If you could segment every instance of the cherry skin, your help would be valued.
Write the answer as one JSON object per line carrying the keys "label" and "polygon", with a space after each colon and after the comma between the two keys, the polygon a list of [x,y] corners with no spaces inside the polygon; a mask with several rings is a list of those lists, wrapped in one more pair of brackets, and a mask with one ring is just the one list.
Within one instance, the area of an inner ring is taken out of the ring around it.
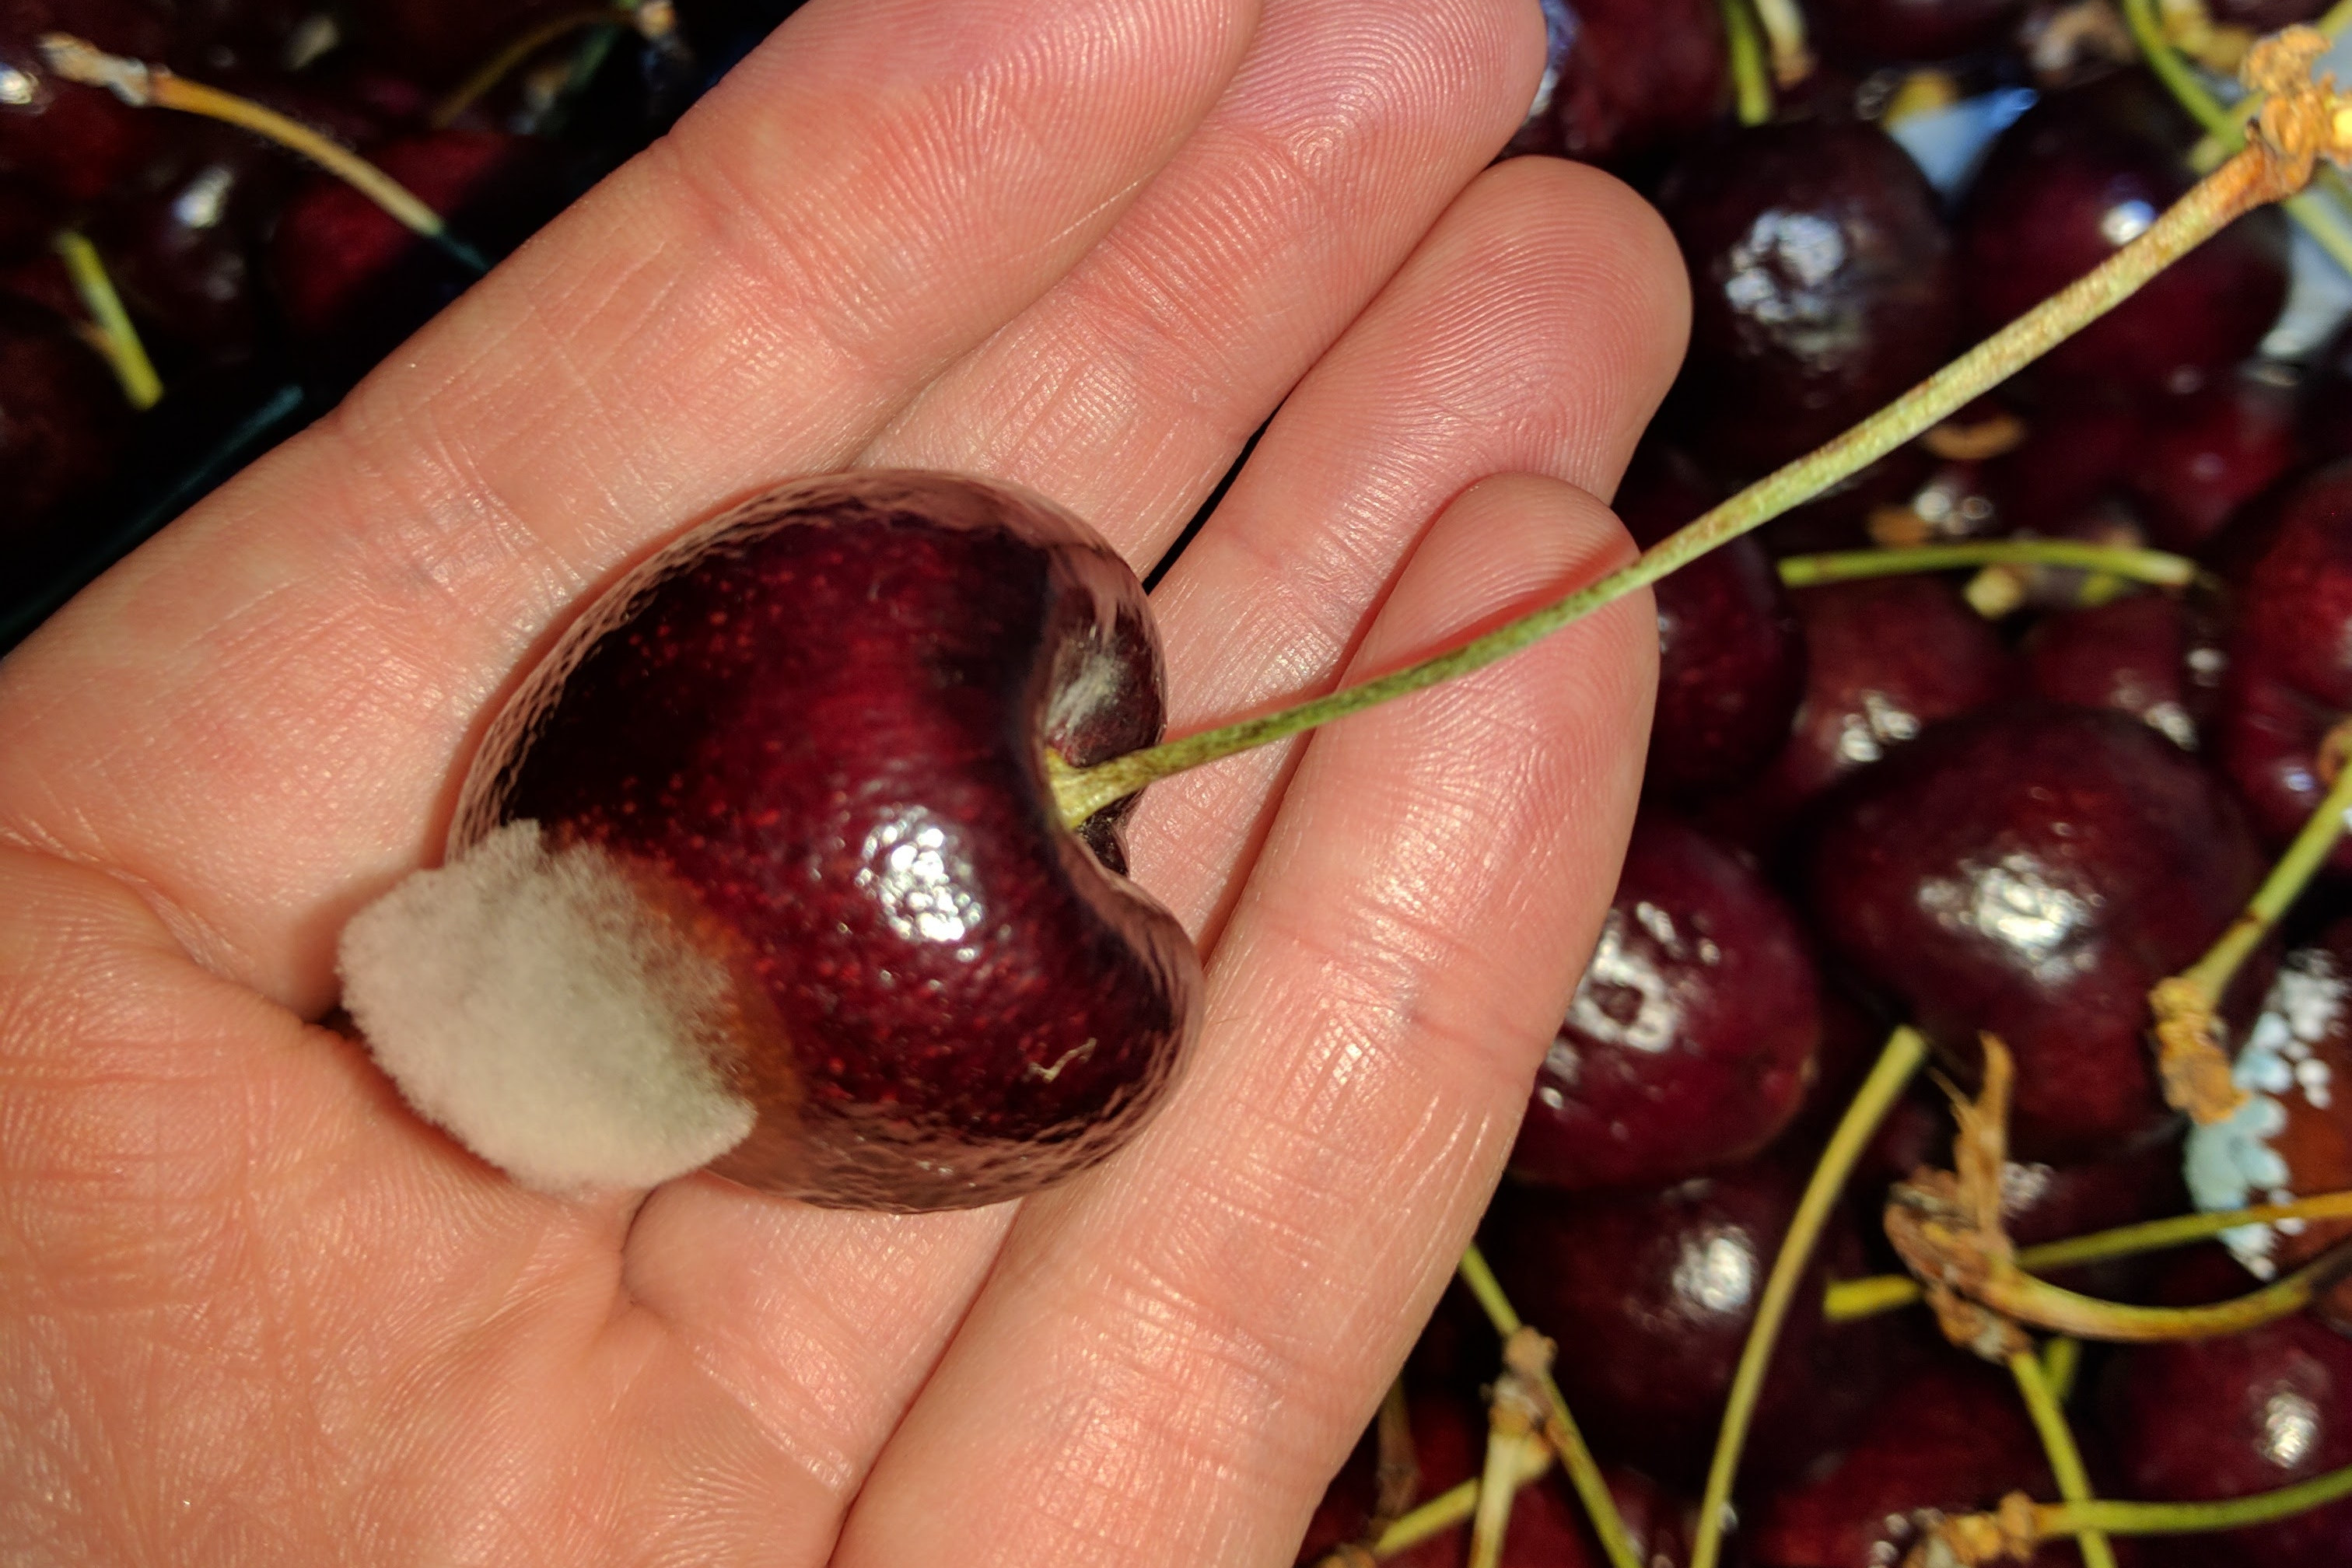
{"label": "cherry skin", "polygon": [[1830,802],[1804,859],[1809,905],[1832,948],[1895,998],[1950,1060],[1972,1066],[1979,1030],[2000,1036],[2017,1061],[2011,1133],[2021,1159],[2090,1155],[2151,1134],[2169,1121],[2144,1042],[2148,988],[2199,958],[2244,904],[2265,864],[2238,806],[2215,779],[2145,725],[2118,713],[2029,702],[2006,705],[1950,721],[1857,775]]}
{"label": "cherry skin", "polygon": [[2127,480],[2147,522],[2152,542],[2163,549],[2193,553],[2218,533],[2240,508],[2300,464],[2302,458],[2297,390],[2269,374],[2242,372],[2218,377],[2185,397],[2162,400],[2147,408]]}
{"label": "cherry skin", "polygon": [[1105,1156],[1154,1109],[1194,1026],[1199,960],[1178,922],[1118,874],[1118,806],[1073,833],[1062,827],[1045,780],[1045,749],[1079,766],[1156,740],[1161,721],[1158,643],[1133,574],[1081,523],[1038,500],[954,476],[877,471],[787,485],[694,531],[602,596],[524,683],[489,731],[462,792],[448,846],[457,880],[427,872],[355,921],[344,942],[347,1005],[404,1088],[477,1149],[543,1186],[585,1183],[569,1131],[530,1143],[499,1105],[433,1096],[425,1048],[479,1051],[475,1013],[457,1026],[404,1008],[421,972],[477,939],[435,932],[419,956],[390,925],[410,896],[464,912],[480,875],[505,889],[518,856],[530,869],[506,910],[554,889],[636,956],[620,1014],[656,1010],[671,1029],[644,1054],[697,1094],[692,1145],[722,1176],[821,1204],[911,1210],[985,1204],[1032,1191]]}
{"label": "cherry skin", "polygon": [[257,249],[260,234],[289,180],[290,170],[272,150],[242,132],[200,124],[184,129],[171,149],[111,194],[89,226],[119,291],[139,318],[142,331],[216,364],[250,358],[258,346],[263,308],[258,298]]}
{"label": "cherry skin", "polygon": [[1553,49],[1548,77],[1551,90],[1511,142],[1511,153],[1564,155],[1581,161],[1620,167],[1664,144],[1675,143],[1705,128],[1728,107],[1729,78],[1721,13],[1710,0],[1544,0]]}
{"label": "cherry skin", "polygon": [[[2187,120],[2146,76],[2131,71],[2045,98],[1999,138],[1968,195],[1960,219],[1962,266],[1971,327],[1987,334],[2083,275],[2146,227],[2192,183],[2181,157],[2193,139]],[[2037,363],[2035,380],[2073,384],[2105,378],[2134,385],[2186,391],[2251,353],[2275,320],[2284,300],[2287,278],[2285,221],[2276,210],[2265,209],[2235,223]]]}
{"label": "cherry skin", "polygon": [[1843,59],[1864,62],[1939,60],[1997,45],[2025,9],[2023,0],[1809,0],[1805,13],[1823,49]]}
{"label": "cherry skin", "polygon": [[143,60],[160,58],[169,37],[163,12],[133,0],[0,0],[0,171],[24,174],[76,205],[93,200],[138,168],[166,138],[155,113],[126,105],[104,89],[63,80],[50,72],[37,45],[44,35],[59,31],[74,34],[110,52]]}
{"label": "cherry skin", "polygon": [[[2053,1484],[2039,1443],[2006,1376],[1989,1368],[1940,1353],[1895,1384],[1873,1408],[1851,1448],[1796,1484],[1773,1491],[1748,1510],[1740,1532],[1742,1561],[1757,1568],[1886,1568],[1901,1560],[1944,1515],[1993,1508],[2011,1490],[2049,1497]],[[2072,1551],[2053,1542],[2028,1560],[2032,1568],[2053,1568],[2078,1561]]]}
{"label": "cherry skin", "polygon": [[[2240,1334],[2123,1347],[2109,1364],[2099,1392],[2099,1410],[2119,1471],[2118,1490],[2152,1500],[2199,1500],[2244,1496],[2274,1489],[2352,1463],[2352,1341],[2300,1314]],[[2336,1568],[2352,1559],[2352,1500],[2341,1500],[2263,1527],[2153,1542],[2152,1559],[2165,1568]],[[2169,1279],[2175,1299],[2205,1300],[2239,1293],[2252,1284],[2226,1262],[2204,1254],[2185,1262]]]}
{"label": "cherry skin", "polygon": [[1737,1162],[1764,1148],[1792,1119],[1814,1074],[1822,1016],[1813,964],[1793,911],[1735,856],[1654,806],[1638,818],[1599,947],[1542,1067],[1510,1162],[1514,1175],[1564,1188],[1654,1184],[1680,1179]]}
{"label": "cherry skin", "polygon": [[[1775,1161],[1758,1162],[1660,1190],[1625,1189],[1564,1194],[1507,1184],[1489,1211],[1481,1245],[1521,1317],[1566,1347],[1554,1368],[1566,1399],[1599,1454],[1633,1463],[1674,1482],[1702,1477],[1759,1295],[1803,1186],[1801,1174]],[[1790,1475],[1833,1445],[1882,1384],[1892,1343],[1885,1320],[1832,1327],[1817,1313],[1793,1312],[1783,1329],[1758,1407],[1747,1472]],[[1798,1297],[1817,1301],[1829,1276],[1863,1273],[1860,1233],[1843,1211],[1832,1218]]]}
{"label": "cherry skin", "polygon": [[2225,656],[2201,617],[2168,595],[2142,594],[2100,605],[2054,613],[2040,619],[2020,647],[2021,658],[2031,690],[2053,700],[2122,711],[2138,719],[2186,751],[2200,749],[2201,722],[2210,717],[2217,700]]}
{"label": "cherry skin", "polygon": [[58,532],[59,513],[102,479],[127,430],[129,409],[107,366],[59,315],[20,297],[0,292],[0,583],[13,587],[40,583],[72,542]]}
{"label": "cherry skin", "polygon": [[[1785,742],[1804,686],[1804,647],[1801,634],[1772,563],[1756,540],[1742,537],[1709,552],[1654,584],[1659,638],[1659,679],[1644,782],[1645,790],[1687,800],[1744,784],[1761,770]],[[1671,453],[1648,452],[1618,495],[1615,507],[1638,542],[1647,547],[1699,514],[1715,498]]]}
{"label": "cherry skin", "polygon": [[1680,244],[1694,289],[1691,344],[1674,415],[1701,458],[1731,473],[1759,473],[1825,442],[1944,363],[1956,345],[1958,304],[1949,242],[1936,195],[1909,156],[1873,124],[1802,121],[1750,128],[1700,142],[1677,162],[1659,187],[1658,205]]}

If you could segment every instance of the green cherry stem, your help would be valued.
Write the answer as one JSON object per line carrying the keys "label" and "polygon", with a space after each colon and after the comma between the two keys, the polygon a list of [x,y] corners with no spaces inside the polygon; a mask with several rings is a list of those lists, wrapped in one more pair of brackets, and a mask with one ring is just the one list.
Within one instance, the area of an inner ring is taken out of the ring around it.
{"label": "green cherry stem", "polygon": [[[2148,67],[2184,110],[2203,127],[2207,139],[2224,153],[2234,153],[2246,143],[2245,118],[2241,106],[2223,105],[2206,86],[2195,69],[2166,37],[2154,0],[2123,0],[2124,17]],[[2313,237],[2347,273],[2352,273],[2352,222],[2333,200],[2307,191],[2284,199],[2283,204],[2290,217]],[[2336,17],[2333,12],[2322,21],[2320,29],[2332,37],[2336,32],[2326,25]]]}
{"label": "green cherry stem", "polygon": [[628,25],[633,19],[632,13],[620,5],[604,5],[561,14],[527,30],[506,44],[438,102],[428,115],[427,123],[434,129],[446,129],[530,58],[572,32],[598,25]]}
{"label": "green cherry stem", "polygon": [[2155,1503],[2105,1500],[2039,1504],[2018,1493],[2004,1500],[2000,1512],[1956,1516],[1946,1520],[1905,1559],[1905,1564],[1958,1564],[1965,1568],[2029,1556],[2042,1541],[2095,1531],[2109,1536],[2177,1535],[2241,1530],[2292,1517],[2352,1495],[2352,1465],[2269,1492],[2210,1501]]}
{"label": "green cherry stem", "polygon": [[[2309,177],[2310,153],[2276,151],[2259,139],[2190,189],[2147,229],[2086,275],[2046,300],[1847,432],[1745,489],[1645,552],[1636,562],[1455,648],[1371,679],[1268,713],[1141,749],[1089,767],[1075,768],[1048,749],[1045,765],[1063,821],[1074,828],[1104,807],[1174,773],[1275,742],[1484,668],[1671,574],[1698,556],[1763,524],[1928,429],[2130,297],[2145,282],[2234,218],[2289,192]],[[2352,119],[2339,128],[2326,121],[2335,137],[2352,140]],[[2329,98],[2320,118],[2344,100]]]}
{"label": "green cherry stem", "polygon": [[1762,37],[1749,0],[1719,0],[1738,123],[1747,128],[1769,122],[1774,111],[1772,86],[1765,58]]}
{"label": "green cherry stem", "polygon": [[95,247],[82,234],[68,229],[56,235],[53,245],[86,309],[90,312],[94,341],[114,373],[127,400],[135,410],[152,407],[162,397],[163,386],[154,367]]}
{"label": "green cherry stem", "polygon": [[2011,1268],[1963,1288],[1966,1297],[2018,1323],[2091,1340],[2113,1342],[2149,1342],[2211,1337],[2244,1331],[2304,1310],[2317,1293],[2352,1268],[2352,1243],[2330,1249],[2299,1269],[2256,1291],[2211,1305],[2183,1308],[2150,1307],[2104,1300],[2065,1289]]}
{"label": "green cherry stem", "polygon": [[1810,76],[1815,65],[1803,14],[1795,0],[1753,0],[1755,15],[1766,38],[1774,80],[1783,89],[1799,86]]}
{"label": "green cherry stem", "polygon": [[[1542,1428],[1549,1447],[1558,1453],[1612,1568],[1643,1568],[1643,1563],[1596,1463],[1549,1370],[1539,1370],[1535,1377],[1546,1403]],[[1475,1242],[1465,1249],[1456,1271],[1496,1331],[1507,1342],[1525,1326]]]}
{"label": "green cherry stem", "polygon": [[159,107],[194,114],[247,129],[311,161],[360,191],[390,216],[478,275],[488,271],[488,263],[473,247],[449,232],[440,215],[380,169],[307,125],[247,99],[180,77],[162,67],[110,55],[71,35],[49,32],[40,39],[40,51],[49,68],[67,80],[103,88],[134,107]]}
{"label": "green cherry stem", "polygon": [[1846,1109],[1808,1181],[1769,1276],[1736,1371],[1705,1486],[1687,1568],[1715,1568],[1721,1552],[1732,1484],[1775,1343],[1823,1226],[1842,1194],[1853,1167],[1891,1106],[1926,1060],[1926,1038],[1906,1025],[1892,1032],[1873,1069]]}
{"label": "green cherry stem", "polygon": [[[1418,1505],[1383,1531],[1370,1550],[1376,1558],[1385,1558],[1401,1553],[1474,1518],[1481,1490],[1481,1480],[1473,1478]],[[1514,1483],[1520,1487],[1541,1476],[1551,1466],[1552,1451],[1547,1445],[1529,1445],[1520,1455],[1523,1466]]]}
{"label": "green cherry stem", "polygon": [[[2239,1227],[2290,1220],[2313,1221],[2352,1217],[2352,1190],[2311,1195],[2295,1201],[2231,1211],[2185,1215],[2128,1226],[2021,1249],[2015,1260],[2021,1268],[2036,1273],[2194,1244]],[[1825,1294],[1824,1315],[1832,1322],[1850,1321],[1917,1303],[1924,1296],[1918,1281],[1906,1275],[1885,1275],[1831,1283]]]}
{"label": "green cherry stem", "polygon": [[1804,587],[1852,580],[1997,564],[2046,565],[2100,572],[2159,587],[2184,587],[2208,578],[2192,560],[2158,551],[2104,545],[2061,539],[2019,538],[1861,550],[1788,557],[1778,564],[1782,582],[1789,587]]}
{"label": "green cherry stem", "polygon": [[[2009,1357],[2009,1365],[2024,1404],[2040,1436],[2062,1497],[2071,1504],[2093,1501],[2094,1495],[2082,1457],[2058,1398],[2047,1378],[2041,1358],[2031,1351],[2021,1351]],[[2117,1568],[2113,1549],[2104,1532],[2087,1528],[2078,1533],[2078,1544],[2085,1568]]]}

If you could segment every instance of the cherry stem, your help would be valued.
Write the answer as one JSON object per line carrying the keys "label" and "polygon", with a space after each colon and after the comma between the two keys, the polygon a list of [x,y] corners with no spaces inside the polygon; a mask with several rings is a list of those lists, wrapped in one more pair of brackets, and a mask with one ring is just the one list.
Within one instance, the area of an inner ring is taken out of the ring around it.
{"label": "cherry stem", "polygon": [[1387,1389],[1376,1417],[1375,1504],[1364,1534],[1368,1547],[1409,1510],[1419,1484],[1418,1457],[1411,1426],[1406,1390],[1401,1373]]}
{"label": "cherry stem", "polygon": [[[2137,1224],[2020,1249],[2015,1261],[2021,1268],[2036,1273],[2190,1245],[2241,1227],[2290,1220],[2312,1221],[2352,1217],[2352,1190],[2310,1195],[2286,1204],[2273,1204],[2231,1211],[2192,1214]],[[1824,1317],[1834,1323],[1853,1321],[1918,1303],[1925,1294],[1918,1281],[1906,1275],[1885,1275],[1831,1283],[1825,1293]]]}
{"label": "cherry stem", "polygon": [[[2059,1400],[2045,1373],[2042,1360],[2031,1351],[2021,1351],[2008,1357],[2009,1366],[2040,1437],[2062,1497],[2071,1504],[2094,1501],[2094,1495],[2084,1462]],[[2113,1549],[2105,1533],[2094,1529],[2085,1529],[2078,1533],[2078,1544],[2085,1568],[2116,1568]]]}
{"label": "cherry stem", "polygon": [[[2223,153],[2234,153],[2245,145],[2245,104],[2231,106],[2221,104],[2166,35],[2153,0],[2122,0],[2124,16],[2149,68],[2185,110],[2203,127],[2208,138]],[[2336,203],[2315,193],[2299,193],[2284,200],[2284,210],[2348,273],[2352,273],[2352,224]],[[2344,25],[2336,13],[2347,9],[2340,5],[2319,24],[2331,38]]]}
{"label": "cherry stem", "polygon": [[2117,305],[2159,271],[2237,216],[2283,195],[2308,177],[2310,158],[2258,141],[2194,186],[2142,233],[2083,278],[2052,296],[1853,428],[1740,491],[1648,550],[1635,562],[1462,646],[1382,676],[1276,711],[1141,749],[1080,770],[1048,750],[1045,763],[1063,820],[1071,827],[1151,783],[1224,757],[1295,736],[1325,723],[1482,668],[1656,581],[1715,547],[1759,527],[1936,425]]}
{"label": "cherry stem", "polygon": [[550,45],[577,30],[597,25],[626,26],[632,22],[632,13],[624,6],[605,5],[563,14],[529,29],[508,43],[443,98],[427,118],[433,129],[446,129],[526,61]]}
{"label": "cherry stem", "polygon": [[1918,1031],[1906,1025],[1892,1032],[1871,1072],[1844,1111],[1803,1191],[1764,1289],[1735,1374],[1703,1493],[1687,1568],[1715,1568],[1721,1551],[1732,1485],[1774,1346],[1821,1234],[1858,1158],[1892,1105],[1927,1059],[1927,1042]]}
{"label": "cherry stem", "polygon": [[[1481,1481],[1475,1479],[1465,1481],[1412,1509],[1382,1532],[1372,1548],[1373,1556],[1386,1558],[1409,1550],[1473,1518],[1482,1489]],[[1542,1475],[1551,1465],[1552,1450],[1546,1445],[1529,1445],[1520,1452],[1523,1468],[1515,1478],[1514,1486],[1522,1486]]]}
{"label": "cherry stem", "polygon": [[[1544,1399],[1543,1429],[1549,1445],[1558,1453],[1612,1568],[1643,1568],[1616,1504],[1549,1369],[1537,1368],[1534,1378]],[[1456,1270],[1506,1343],[1526,1327],[1475,1243],[1466,1247]]]}
{"label": "cherry stem", "polygon": [[488,262],[470,246],[449,232],[441,216],[380,169],[309,126],[247,99],[177,76],[165,68],[110,55],[71,35],[49,32],[40,39],[41,53],[49,68],[67,80],[104,88],[134,107],[157,107],[187,112],[245,128],[308,159],[360,191],[390,216],[476,274],[488,272]]}
{"label": "cherry stem", "polygon": [[94,344],[107,360],[132,408],[144,411],[157,404],[163,391],[160,378],[95,247],[79,232],[65,230],[56,235],[53,245],[92,321]]}
{"label": "cherry stem", "polygon": [[2189,1308],[2156,1308],[2103,1300],[2057,1287],[2012,1267],[1996,1269],[1986,1278],[1954,1286],[1961,1293],[2004,1318],[2085,1339],[2114,1342],[2152,1342],[2226,1335],[2256,1328],[2302,1310],[2319,1291],[2352,1268],[2352,1242],[2330,1249],[2303,1268],[2254,1292],[2218,1303]]}
{"label": "cherry stem", "polygon": [[1735,92],[1735,108],[1738,123],[1744,127],[1759,126],[1771,120],[1774,110],[1771,79],[1767,68],[1758,19],[1749,0],[1718,0],[1726,35],[1728,62]]}
{"label": "cherry stem", "polygon": [[1800,85],[1811,75],[1814,66],[1803,15],[1793,0],[1753,0],[1755,14],[1768,43],[1774,83],[1784,89]]}
{"label": "cherry stem", "polygon": [[[2029,1554],[2042,1540],[2095,1531],[2108,1536],[2178,1535],[2245,1529],[2289,1518],[2352,1495],[2352,1465],[2269,1492],[2210,1501],[2158,1503],[2106,1500],[2036,1504],[2018,1494],[2005,1500],[2001,1512],[1958,1516],[1947,1521],[1905,1562],[1980,1563]],[[1938,1545],[1946,1549],[1940,1556],[1929,1549]]]}
{"label": "cherry stem", "polygon": [[2158,551],[2095,544],[2073,540],[2021,538],[1827,552],[1785,558],[1778,565],[1784,586],[1801,587],[1860,579],[1995,564],[2048,565],[2105,573],[2156,586],[2179,587],[2210,580],[2192,560]]}
{"label": "cherry stem", "polygon": [[1499,1397],[1491,1409],[1487,1445],[1473,1514],[1466,1568],[1499,1568],[1502,1545],[1517,1488],[1517,1477],[1527,1465],[1527,1454],[1539,1447],[1526,1426],[1525,1412],[1513,1414]]}
{"label": "cherry stem", "polygon": [[2054,1335],[2045,1342],[2041,1360],[2043,1377],[2053,1397],[2062,1406],[2070,1399],[2079,1370],[2083,1352],[2083,1342],[2068,1335]]}

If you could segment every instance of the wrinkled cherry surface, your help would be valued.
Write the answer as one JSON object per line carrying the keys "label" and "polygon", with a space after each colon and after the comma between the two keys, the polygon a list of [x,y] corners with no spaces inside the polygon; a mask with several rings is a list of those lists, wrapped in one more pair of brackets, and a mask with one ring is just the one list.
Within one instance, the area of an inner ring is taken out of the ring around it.
{"label": "wrinkled cherry surface", "polygon": [[1999,1035],[2017,1060],[2011,1131],[2021,1158],[2089,1153],[2153,1133],[2168,1120],[2143,1040],[2147,988],[2200,956],[2252,893],[2267,864],[2233,799],[2179,749],[2126,715],[2026,701],[1950,721],[1856,777],[1831,802],[1805,861],[1809,905],[1827,942],[1906,1006],[1911,1016],[1951,1059],[1972,1065],[1979,1030]]}
{"label": "wrinkled cherry surface", "polygon": [[1822,1018],[1813,964],[1793,911],[1735,856],[1662,809],[1650,808],[1638,819],[1594,957],[1540,1069],[1510,1163],[1514,1173],[1528,1181],[1569,1188],[1665,1183],[1721,1166],[1756,1153],[1788,1124],[1813,1076]]}
{"label": "wrinkled cherry surface", "polygon": [[[2186,117],[2144,75],[2129,71],[2047,97],[2000,136],[1969,194],[1960,218],[1961,268],[1972,331],[1988,334],[2088,271],[2143,230],[2191,184],[2182,157],[2192,138]],[[2287,284],[2285,219],[2274,207],[2240,220],[2163,272],[2116,310],[2051,352],[2030,374],[2041,381],[2111,378],[2135,386],[2184,391],[2252,353],[2280,313]]]}
{"label": "wrinkled cherry surface", "polygon": [[1691,342],[1673,414],[1700,458],[1730,472],[1759,473],[1813,447],[1870,414],[1943,363],[1956,345],[1958,300],[1949,242],[1935,194],[1911,159],[1882,132],[1869,124],[1801,121],[1750,128],[1700,142],[1668,172],[1656,198],[1682,249],[1694,292]]}
{"label": "wrinkled cherry surface", "polygon": [[470,773],[452,833],[453,854],[506,822],[535,820],[556,845],[587,842],[615,855],[731,966],[743,1019],[734,1085],[761,1115],[750,1137],[712,1168],[734,1179],[826,1203],[909,1208],[982,1204],[1029,1190],[1108,1153],[1155,1104],[1190,1028],[1199,963],[1175,920],[1097,858],[1116,852],[1114,820],[1098,818],[1085,839],[1061,828],[1043,777],[1044,745],[1081,765],[1151,742],[1161,727],[1158,647],[1140,589],[1122,562],[1075,521],[1026,497],[946,476],[873,473],[790,486],[691,534],[592,608],[505,710]]}

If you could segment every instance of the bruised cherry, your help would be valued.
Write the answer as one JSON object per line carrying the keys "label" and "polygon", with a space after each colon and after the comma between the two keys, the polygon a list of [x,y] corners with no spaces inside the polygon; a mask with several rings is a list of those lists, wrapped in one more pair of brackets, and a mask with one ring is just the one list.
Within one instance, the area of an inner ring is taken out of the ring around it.
{"label": "bruised cherry", "polygon": [[1120,875],[1119,805],[1067,831],[1047,784],[1046,750],[1079,766],[1151,742],[1161,730],[1160,652],[1142,591],[1120,559],[1078,521],[1040,500],[971,479],[880,471],[806,480],[760,496],[691,532],[622,579],[575,623],[494,721],[463,787],[443,869],[417,874],[354,921],[342,942],[347,1006],[411,1101],[479,1153],[536,1186],[654,1183],[704,1164],[743,1184],[827,1205],[908,1210],[971,1205],[1020,1195],[1102,1158],[1155,1107],[1193,1027],[1199,961],[1179,922]]}
{"label": "bruised cherry", "polygon": [[2191,759],[2140,721],[2112,711],[2021,701],[1952,720],[1856,775],[1829,802],[1804,859],[1809,904],[1830,947],[1909,1009],[1913,1019],[1950,1058],[1972,1063],[1980,1030],[2000,1036],[2017,1060],[2011,1129],[2021,1158],[2092,1155],[2151,1134],[2168,1119],[2144,1040],[2148,988],[2199,958],[2243,905],[2263,871],[2263,858],[2234,800]]}
{"label": "bruised cherry", "polygon": [[1792,1119],[1814,1074],[1822,1016],[1813,962],[1793,911],[1738,858],[1662,809],[1651,806],[1638,818],[1599,946],[1541,1067],[1510,1163],[1521,1179],[1562,1187],[1643,1184],[1677,1180],[1744,1159],[1769,1142]]}

